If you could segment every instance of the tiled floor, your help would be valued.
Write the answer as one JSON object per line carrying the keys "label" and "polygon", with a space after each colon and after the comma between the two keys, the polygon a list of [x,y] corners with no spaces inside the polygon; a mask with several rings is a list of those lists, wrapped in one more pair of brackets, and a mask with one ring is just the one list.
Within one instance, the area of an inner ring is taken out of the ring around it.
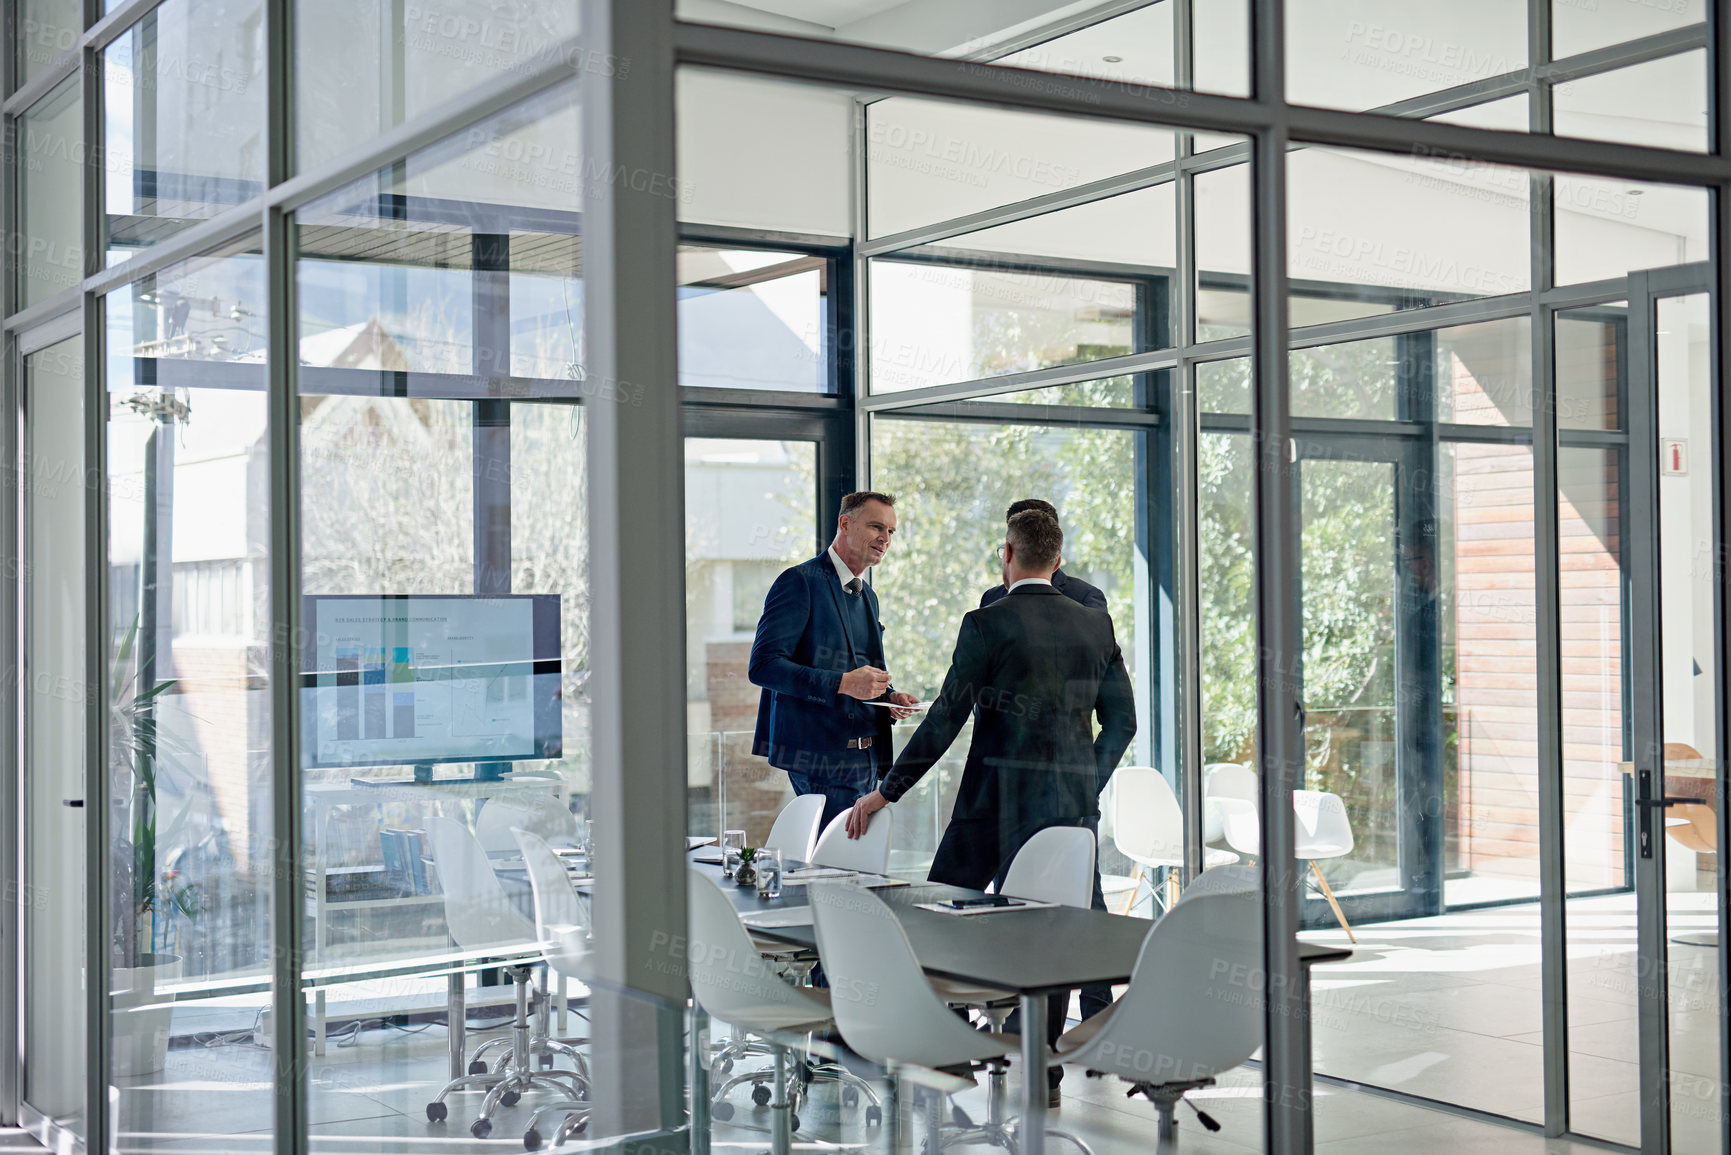
{"label": "tiled floor", "polygon": [[[1313,1036],[1317,1072],[1537,1122],[1543,1102],[1538,908],[1522,904],[1359,928],[1353,959],[1315,971]],[[492,1138],[476,1142],[467,1132],[480,1096],[454,1098],[449,1124],[429,1125],[423,1112],[445,1069],[445,1034],[438,1024],[416,1033],[376,1029],[312,1062],[310,1111],[317,1151],[518,1151],[532,1100],[501,1111]],[[1568,910],[1572,1105],[1576,1130],[1625,1143],[1636,1142],[1640,1088],[1636,1064],[1633,900],[1617,896],[1572,901]],[[271,1093],[269,1052],[245,1044],[174,1049],[167,1072],[129,1088],[123,1102],[123,1147],[129,1151],[267,1151]],[[1318,1150],[1334,1153],[1573,1152],[1592,1148],[1320,1082],[1314,1099]],[[1720,1014],[1710,950],[1673,945],[1674,1150],[1693,1153],[1718,1150],[1715,1052]],[[1154,1109],[1124,1096],[1123,1084],[1087,1079],[1072,1071],[1053,1125],[1074,1131],[1101,1155],[1151,1149]],[[1254,1151],[1260,1148],[1260,1074],[1246,1067],[1194,1098],[1223,1125],[1219,1134],[1206,1132],[1187,1110],[1180,1114],[1180,1149],[1197,1155]],[[831,1090],[819,1090],[803,1112],[801,1146],[860,1145],[868,1140],[858,1108],[840,1109]],[[758,1152],[767,1146],[766,1115],[740,1091],[733,1120],[714,1129],[716,1151]],[[1673,895],[1674,933],[1709,918],[1700,896]],[[978,1118],[985,1114],[984,1089],[973,1089],[955,1100]],[[1340,931],[1313,931],[1307,938],[1345,942]]]}

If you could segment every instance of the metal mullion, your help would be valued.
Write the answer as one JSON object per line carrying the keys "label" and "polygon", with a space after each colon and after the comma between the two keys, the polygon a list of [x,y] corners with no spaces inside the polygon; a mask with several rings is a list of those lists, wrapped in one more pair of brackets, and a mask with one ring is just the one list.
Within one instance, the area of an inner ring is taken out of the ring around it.
{"label": "metal mullion", "polygon": [[[1650,797],[1664,795],[1662,736],[1663,688],[1660,589],[1657,366],[1653,301],[1641,274],[1632,274],[1628,336],[1629,403],[1627,417],[1631,446],[1627,464],[1629,523],[1646,527],[1629,539],[1631,641],[1629,648],[1632,700],[1631,754],[1637,783],[1646,775],[1658,778]],[[1637,974],[1638,1060],[1643,1086],[1652,1090],[1639,1098],[1641,1150],[1652,1154],[1670,1151],[1670,1113],[1665,861],[1667,848],[1662,829],[1663,809],[1655,815],[1638,802],[1650,795],[1637,786],[1635,823],[1638,846],[1645,843],[1635,860]]]}
{"label": "metal mullion", "polygon": [[[19,117],[65,80],[78,73],[82,59],[81,47],[75,46],[65,52],[53,62],[23,84],[0,104],[0,113],[10,117]],[[15,52],[16,44],[8,44],[2,51]]]}
{"label": "metal mullion", "polygon": [[170,266],[200,255],[259,228],[261,218],[268,208],[267,199],[255,198],[175,234],[172,238],[142,250],[138,254],[111,268],[99,269],[86,278],[83,290],[102,295],[161,271]]}
{"label": "metal mullion", "polygon": [[859,247],[864,256],[873,257],[970,233],[1154,187],[1173,181],[1177,172],[1176,162],[1165,162],[994,208],[865,241]]}
{"label": "metal mullion", "polygon": [[[143,16],[167,0],[132,0],[120,8],[106,15],[86,12],[87,23],[76,44],[0,102],[0,114],[17,115],[58,84],[78,71],[86,49],[94,48],[99,56],[107,46],[126,32]],[[9,42],[8,50],[15,46]]]}
{"label": "metal mullion", "polygon": [[81,314],[75,307],[26,332],[19,333],[12,341],[19,356],[26,357],[59,342],[78,336],[81,331]]}
{"label": "metal mullion", "polygon": [[[1189,166],[1194,150],[1194,134],[1180,130],[1175,137],[1179,173],[1175,184],[1176,272],[1169,297],[1170,339],[1181,351],[1167,391],[1172,490],[1165,499],[1177,556],[1173,563],[1176,643],[1176,668],[1168,673],[1176,682],[1179,765],[1184,819],[1184,863],[1181,881],[1187,885],[1204,867],[1203,761],[1202,746],[1202,679],[1200,666],[1199,433],[1195,364],[1181,352],[1194,344],[1198,275],[1195,236],[1194,170]],[[1194,87],[1194,0],[1173,0],[1174,82],[1180,90]]]}
{"label": "metal mullion", "polygon": [[1302,349],[1370,338],[1394,336],[1468,324],[1524,316],[1530,312],[1532,296],[1525,292],[1401,310],[1359,319],[1337,321],[1295,328],[1291,332],[1291,348]]}
{"label": "metal mullion", "polygon": [[768,248],[807,252],[816,255],[836,257],[851,244],[848,237],[835,235],[792,232],[701,223],[682,222],[679,237],[681,244]]}
{"label": "metal mullion", "polygon": [[1292,592],[1299,574],[1288,378],[1288,325],[1285,79],[1284,0],[1255,0],[1251,5],[1252,89],[1269,122],[1257,127],[1252,139],[1253,394],[1252,439],[1257,459],[1254,507],[1258,657],[1258,762],[1261,796],[1259,872],[1263,895],[1264,1059],[1263,1149],[1278,1155],[1307,1155],[1313,1149],[1308,1009],[1297,936],[1302,900],[1298,887],[1293,794],[1303,770],[1300,688],[1296,679],[1299,643]]}
{"label": "metal mullion", "polygon": [[860,398],[856,403],[861,411],[880,411],[905,408],[940,401],[956,401],[1058,385],[1071,384],[1169,368],[1177,363],[1176,350],[1165,349],[987,378],[982,378]]}
{"label": "metal mullion", "polygon": [[845,408],[841,399],[832,394],[782,392],[778,391],[717,388],[702,386],[681,386],[681,402],[688,408],[775,410],[794,411],[802,416],[817,415],[831,415]]}
{"label": "metal mullion", "polygon": [[1167,422],[1160,413],[1134,409],[1040,404],[968,402],[946,402],[917,407],[880,411],[878,415],[886,418],[1003,424],[1028,424],[1082,428],[1149,430],[1159,428]]}
{"label": "metal mullion", "polygon": [[1533,70],[1536,79],[1549,85],[1606,73],[1679,55],[1706,47],[1708,41],[1707,24],[1702,22],[1580,53],[1559,61],[1548,61],[1535,64]]}
{"label": "metal mullion", "polygon": [[[1564,821],[1561,661],[1560,522],[1554,326],[1555,310],[1543,297],[1554,285],[1554,180],[1548,172],[1529,172],[1529,197],[1531,318],[1529,338],[1532,388],[1534,516],[1536,695],[1540,880],[1541,1008],[1544,1121],[1546,1135],[1559,1136],[1570,1130],[1566,889],[1563,836]],[[1552,125],[1550,89],[1541,72],[1551,63],[1551,0],[1527,0],[1528,51],[1534,77],[1529,94],[1529,132],[1549,134]]]}
{"label": "metal mullion", "polygon": [[1091,7],[1054,21],[979,50],[960,54],[958,58],[983,63],[988,63],[1138,10],[1151,6],[1162,0],[1101,0]]}
{"label": "metal mullion", "polygon": [[[36,328],[60,316],[70,313],[76,314],[81,308],[84,291],[76,286],[59,293],[54,297],[13,314],[0,328],[9,333],[22,333]],[[15,277],[9,276],[5,280],[12,281]],[[8,199],[8,203],[15,204],[15,200]]]}
{"label": "metal mullion", "polygon": [[1643,146],[1506,132],[1430,120],[1413,120],[1380,114],[1295,106],[1001,66],[991,67],[855,44],[812,40],[738,28],[676,23],[677,58],[683,64],[853,88],[958,100],[1043,113],[1225,133],[1247,134],[1272,127],[1278,116],[1291,141],[1414,155],[1455,155],[1510,166],[1599,174],[1665,183],[1708,185],[1731,176],[1731,161],[1723,157]]}
{"label": "metal mullion", "polygon": [[[857,96],[853,102],[849,130],[849,207],[854,247],[849,259],[853,274],[854,299],[851,396],[854,408],[853,470],[856,486],[873,485],[871,465],[871,414],[866,405],[870,398],[873,351],[871,340],[872,327],[870,262],[858,248],[869,232],[870,188],[867,143],[869,136],[869,100]],[[828,511],[820,508],[818,520],[819,542],[823,541]]]}
{"label": "metal mullion", "polygon": [[[1718,856],[1716,913],[1721,945],[1716,953],[1720,1014],[1718,1028],[1720,1151],[1731,1155],[1731,1028],[1723,1012],[1731,995],[1731,950],[1724,945],[1724,936],[1731,927],[1731,896],[1724,848],[1731,847],[1731,793],[1723,767],[1731,749],[1731,710],[1726,706],[1731,683],[1731,608],[1727,606],[1726,579],[1727,542],[1731,540],[1731,506],[1726,496],[1731,483],[1731,404],[1726,404],[1723,371],[1710,392],[1713,484],[1710,521],[1714,638],[1713,663],[1716,753],[1722,766],[1714,785],[1716,844],[1721,849]],[[1710,328],[1711,365],[1726,365],[1728,336],[1731,332],[1731,263],[1725,249],[1731,238],[1731,183],[1712,189],[1709,242],[1713,319]],[[1709,5],[1709,138],[1715,155],[1731,155],[1731,76],[1726,75],[1731,56],[1731,0],[1714,0]]]}
{"label": "metal mullion", "polygon": [[[300,987],[304,965],[305,913],[301,860],[303,836],[299,674],[301,667],[299,468],[300,401],[297,390],[298,340],[294,221],[284,208],[268,205],[259,210],[265,268],[269,543],[269,598],[272,628],[270,649],[272,885],[271,899],[272,961],[273,1150],[297,1154],[307,1149],[308,1098],[305,996]],[[266,0],[266,187],[276,186],[292,172],[294,111],[293,5],[287,0]]]}
{"label": "metal mullion", "polygon": [[1067,278],[1078,277],[1099,280],[1139,280],[1170,276],[1176,271],[1170,267],[1099,261],[1076,258],[1031,256],[1012,252],[934,246],[916,247],[873,258],[901,263],[938,264],[961,268],[981,268],[996,272],[1019,273]]}

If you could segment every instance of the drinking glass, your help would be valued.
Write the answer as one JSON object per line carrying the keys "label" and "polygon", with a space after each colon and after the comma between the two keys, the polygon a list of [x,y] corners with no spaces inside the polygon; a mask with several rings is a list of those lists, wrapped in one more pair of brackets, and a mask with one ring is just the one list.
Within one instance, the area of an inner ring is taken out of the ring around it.
{"label": "drinking glass", "polygon": [[757,874],[757,888],[760,898],[769,899],[779,899],[781,895],[782,863],[780,850],[775,848],[763,848],[758,851],[753,861]]}
{"label": "drinking glass", "polygon": [[734,878],[741,861],[741,853],[745,844],[745,830],[725,830],[722,839],[723,872],[726,877]]}

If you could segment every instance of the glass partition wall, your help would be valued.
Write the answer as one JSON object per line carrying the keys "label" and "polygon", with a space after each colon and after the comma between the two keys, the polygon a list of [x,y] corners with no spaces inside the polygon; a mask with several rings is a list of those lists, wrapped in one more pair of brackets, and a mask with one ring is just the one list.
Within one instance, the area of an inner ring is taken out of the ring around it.
{"label": "glass partition wall", "polygon": [[[1294,1152],[1369,1135],[1349,1087],[1524,1129],[1654,1152],[1725,1150],[1723,501],[1714,212],[1731,183],[1714,135],[1710,28],[1674,6],[1196,4],[1181,0],[964,20],[933,5],[679,5],[593,0],[573,7],[134,4],[123,16],[8,0],[4,88],[8,438],[20,491],[10,554],[20,676],[13,769],[21,1067],[1,1103],[51,1144],[94,1150],[456,1150],[647,1141],[683,1150],[763,1142],[763,1103],[709,1098],[716,1032],[687,1019],[683,835],[763,837],[792,789],[751,747],[759,700],[747,659],[768,583],[828,544],[841,494],[870,487],[899,495],[895,546],[872,575],[896,684],[925,698],[942,680],[962,617],[995,582],[1005,506],[1024,496],[1052,500],[1065,527],[1064,569],[1102,589],[1135,689],[1138,731],[1122,767],[1152,767],[1175,806],[1156,815],[1104,794],[1098,847],[1108,909],[1155,924],[1207,867],[1255,866],[1271,938],[1257,993],[1298,990],[1294,940],[1353,952],[1308,973],[1309,1015],[1270,1002],[1263,1056],[1195,1095],[1239,1146]],[[953,801],[966,736],[900,809],[891,872],[923,880]],[[1104,1152],[1146,1136],[1147,1106],[1073,1075],[1059,1119]],[[882,1115],[818,1082],[804,1102],[800,1142],[883,1143]],[[489,1093],[525,1031],[534,1079]],[[550,859],[570,878],[552,907],[531,876]],[[1407,1114],[1398,1141],[1435,1138]]]}

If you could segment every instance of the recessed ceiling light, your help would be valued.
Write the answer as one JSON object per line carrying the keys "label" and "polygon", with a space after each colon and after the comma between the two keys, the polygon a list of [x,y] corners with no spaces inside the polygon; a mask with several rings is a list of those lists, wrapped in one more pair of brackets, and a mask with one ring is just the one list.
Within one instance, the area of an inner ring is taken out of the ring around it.
{"label": "recessed ceiling light", "polygon": [[1123,61],[1122,56],[1108,55],[1102,57],[1102,60],[1107,63],[1118,63]]}
{"label": "recessed ceiling light", "polygon": [[1634,196],[1643,196],[1646,190],[1639,188],[1631,188],[1627,191],[1627,195]]}

